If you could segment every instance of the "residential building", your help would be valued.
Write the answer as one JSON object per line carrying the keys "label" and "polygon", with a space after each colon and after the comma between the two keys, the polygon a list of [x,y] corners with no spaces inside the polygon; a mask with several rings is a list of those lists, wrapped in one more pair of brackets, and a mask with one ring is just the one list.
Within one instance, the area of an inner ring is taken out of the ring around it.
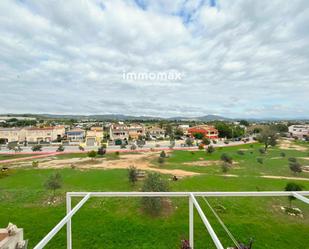
{"label": "residential building", "polygon": [[187,135],[188,133],[188,129],[190,128],[189,125],[181,124],[183,125],[178,125],[178,129],[182,130],[184,135]]}
{"label": "residential building", "polygon": [[103,127],[91,127],[91,129],[86,132],[86,136],[85,141],[86,146],[100,146],[104,137],[103,131]]}
{"label": "residential building", "polygon": [[127,126],[129,138],[135,140],[137,140],[140,136],[144,136],[145,134],[145,129],[143,125],[139,124],[129,124],[131,125]]}
{"label": "residential building", "polygon": [[304,138],[309,137],[309,125],[292,125],[288,127],[288,131],[289,133],[292,137],[296,137],[301,139]]}
{"label": "residential building", "polygon": [[26,128],[22,129],[21,134],[21,142],[25,141],[30,142],[38,142],[38,143],[42,142],[46,142],[59,141],[65,134],[65,127],[63,126],[55,126],[51,127],[34,127]]}
{"label": "residential building", "polygon": [[164,138],[165,136],[165,130],[159,127],[148,127],[146,133],[148,133],[150,137],[150,138],[155,139]]}
{"label": "residential building", "polygon": [[192,136],[196,133],[200,133],[202,134],[206,137],[210,139],[218,139],[219,134],[217,128],[216,130],[213,126],[205,125],[198,125],[200,126],[195,126],[188,129],[188,134]]}
{"label": "residential building", "polygon": [[66,135],[67,139],[71,142],[82,142],[84,140],[85,136],[85,130],[84,130],[80,128],[76,128],[72,129],[66,132]]}
{"label": "residential building", "polygon": [[0,143],[16,142],[22,141],[21,140],[21,132],[22,128],[0,128]]}
{"label": "residential building", "polygon": [[63,137],[65,133],[65,129],[64,126],[55,126],[53,127],[45,127],[41,128],[37,127],[12,128],[0,128],[0,139],[1,141],[10,142],[50,142],[55,141]]}
{"label": "residential building", "polygon": [[110,125],[109,132],[110,141],[111,140],[113,141],[118,140],[128,140],[129,138],[129,130],[127,126],[123,124],[121,124],[117,123],[119,124],[114,124]]}

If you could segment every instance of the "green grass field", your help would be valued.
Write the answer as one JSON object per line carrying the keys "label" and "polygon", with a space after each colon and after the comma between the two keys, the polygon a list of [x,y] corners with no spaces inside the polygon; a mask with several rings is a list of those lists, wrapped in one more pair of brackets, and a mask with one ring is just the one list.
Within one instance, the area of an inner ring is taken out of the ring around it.
{"label": "green grass field", "polygon": [[[172,198],[172,209],[158,217],[149,216],[142,211],[139,198],[93,198],[75,215],[72,221],[73,231],[73,248],[87,249],[92,248],[164,248],[168,249],[180,247],[180,239],[188,237],[188,200],[184,198]],[[0,227],[5,227],[9,221],[23,227],[31,248],[50,231],[65,214],[65,192],[70,191],[140,191],[142,181],[135,186],[129,184],[126,170],[91,170],[63,169],[57,170],[63,177],[63,188],[57,192],[58,203],[52,206],[47,203],[50,194],[44,187],[44,182],[55,170],[47,169],[29,169],[11,169],[8,176],[0,178]],[[252,191],[283,190],[287,182],[295,182],[300,184],[309,191],[309,181],[299,180],[271,179],[261,178],[261,174],[277,176],[295,177],[288,168],[288,157],[308,157],[308,151],[285,150],[286,156],[282,157],[278,148],[270,149],[266,155],[259,155],[259,144],[218,149],[211,156],[203,151],[192,152],[188,151],[174,151],[162,166],[154,166],[170,169],[182,169],[202,173],[198,176],[184,178],[175,182],[170,181],[170,191]],[[289,216],[280,210],[280,206],[288,206],[287,198],[276,197],[258,198],[241,198],[208,198],[213,207],[222,205],[227,209],[219,214],[222,219],[237,239],[241,241],[246,241],[254,237],[254,249],[268,249],[272,248],[289,249],[303,249],[309,246],[309,206],[295,200],[293,205],[300,208],[304,214],[303,218]],[[237,163],[227,174],[232,174],[238,177],[224,177],[220,165],[206,166],[194,166],[194,162],[198,162],[203,158],[207,160],[218,160],[223,152],[229,153]],[[196,211],[195,213],[195,248],[215,248]],[[199,202],[225,247],[233,245],[205,204],[204,200],[200,198]],[[63,228],[45,248],[66,248],[66,234]],[[309,173],[301,173],[296,177],[309,178]],[[265,163],[261,164],[256,161],[256,157],[263,157]],[[236,152],[241,149],[245,152],[242,156]],[[302,164],[306,165],[306,159],[299,160]],[[192,165],[182,164],[185,162],[193,162]],[[169,179],[167,175],[162,176]]]}

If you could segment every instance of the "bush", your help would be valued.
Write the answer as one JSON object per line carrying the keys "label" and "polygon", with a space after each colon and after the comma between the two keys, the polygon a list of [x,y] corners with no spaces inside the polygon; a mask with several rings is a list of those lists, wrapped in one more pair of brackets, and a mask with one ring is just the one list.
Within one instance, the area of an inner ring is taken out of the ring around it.
{"label": "bush", "polygon": [[137,148],[138,147],[134,144],[133,143],[130,147],[130,150],[136,150]]}
{"label": "bush", "polygon": [[65,149],[66,148],[62,145],[60,145],[57,149],[56,151],[59,152],[63,152]]}
{"label": "bush", "polygon": [[224,143],[225,144],[229,144],[229,140],[225,140]]}
{"label": "bush", "polygon": [[194,146],[193,145],[193,140],[191,138],[187,138],[185,141],[185,145],[188,147]]}
{"label": "bush", "polygon": [[85,150],[84,147],[80,146],[78,147],[80,151],[84,151]]}
{"label": "bush", "polygon": [[260,155],[261,154],[265,154],[266,152],[264,148],[259,148]]}
{"label": "bush", "polygon": [[138,178],[138,172],[136,168],[137,167],[131,166],[128,169],[128,176],[129,182],[133,184],[134,185],[138,179],[137,176]]}
{"label": "bush", "polygon": [[162,158],[166,158],[167,157],[165,151],[161,151],[160,156]]}
{"label": "bush", "polygon": [[32,167],[37,168],[39,166],[39,162],[37,161],[32,161]]}
{"label": "bush", "polygon": [[211,145],[209,145],[206,150],[208,154],[209,153],[210,154],[214,152],[215,150],[215,148]]}
{"label": "bush", "polygon": [[232,164],[233,160],[231,156],[229,154],[225,153],[224,152],[221,156],[221,160],[224,162],[231,164]]}
{"label": "bush", "polygon": [[[165,192],[169,190],[168,182],[165,180],[161,178],[160,174],[156,173],[149,173],[147,178],[145,180],[142,189],[143,192]],[[143,197],[142,199],[142,203],[143,209],[147,212],[151,214],[158,214],[161,212],[162,208],[162,197]]]}
{"label": "bush", "polygon": [[261,164],[265,163],[264,162],[263,158],[257,158],[257,162]]}
{"label": "bush", "polygon": [[280,155],[281,157],[285,157],[286,156],[285,152],[281,152]]}
{"label": "bush", "polygon": [[121,144],[120,147],[121,149],[125,149],[126,147],[126,145],[125,144]]}
{"label": "bush", "polygon": [[165,158],[160,156],[158,159],[158,163],[161,164],[163,164],[165,162]]}
{"label": "bush", "polygon": [[42,145],[34,145],[32,148],[32,150],[33,152],[38,151],[42,151]]}
{"label": "bush", "polygon": [[297,173],[301,173],[302,172],[302,168],[300,163],[298,162],[290,162],[289,165],[290,170],[295,174]]}
{"label": "bush", "polygon": [[97,152],[93,150],[91,151],[90,151],[87,153],[88,157],[89,157],[93,159],[97,156]]}
{"label": "bush", "polygon": [[106,154],[106,149],[102,146],[99,148],[98,149],[97,154],[102,156]]}
{"label": "bush", "polygon": [[221,166],[221,169],[224,174],[227,173],[230,168],[230,167],[229,163],[225,162],[223,162]]}
{"label": "bush", "polygon": [[212,140],[213,145],[214,144],[217,144],[217,141],[216,140]]}
{"label": "bush", "polygon": [[237,154],[242,155],[244,155],[245,154],[243,150],[239,150],[238,149]]}
{"label": "bush", "polygon": [[297,159],[295,157],[292,157],[288,158],[289,163],[290,162],[294,162],[293,163],[297,162]]}
{"label": "bush", "polygon": [[62,178],[60,174],[61,173],[57,173],[50,175],[50,176],[45,183],[45,187],[47,190],[51,190],[53,193],[53,200],[55,196],[55,192],[56,190],[61,188],[62,186]]}
{"label": "bush", "polygon": [[210,139],[209,139],[205,137],[202,139],[202,143],[205,145],[209,145],[211,143]]}
{"label": "bush", "polygon": [[203,144],[199,144],[198,148],[199,150],[203,150],[204,149],[204,145]]}
{"label": "bush", "polygon": [[115,153],[116,156],[119,156],[120,154],[119,150],[118,152],[117,150]]}

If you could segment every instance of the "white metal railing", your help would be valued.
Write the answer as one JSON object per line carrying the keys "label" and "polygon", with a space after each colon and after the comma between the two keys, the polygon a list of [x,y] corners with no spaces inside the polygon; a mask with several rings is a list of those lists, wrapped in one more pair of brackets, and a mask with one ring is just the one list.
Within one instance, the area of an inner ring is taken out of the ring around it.
{"label": "white metal railing", "polygon": [[[294,192],[280,191],[266,191],[262,192],[68,192],[66,196],[66,210],[67,214],[33,249],[42,249],[66,223],[67,227],[67,249],[72,249],[72,240],[71,219],[76,212],[87,202],[90,197],[188,197],[189,201],[189,242],[192,249],[194,246],[194,221],[193,217],[194,207],[195,207],[215,245],[217,249],[224,249],[220,241],[204,213],[195,197],[254,197],[287,196],[293,196],[305,203],[309,204],[309,199],[304,196],[309,195],[309,191],[298,191]],[[71,197],[84,197],[72,210],[71,205]]]}

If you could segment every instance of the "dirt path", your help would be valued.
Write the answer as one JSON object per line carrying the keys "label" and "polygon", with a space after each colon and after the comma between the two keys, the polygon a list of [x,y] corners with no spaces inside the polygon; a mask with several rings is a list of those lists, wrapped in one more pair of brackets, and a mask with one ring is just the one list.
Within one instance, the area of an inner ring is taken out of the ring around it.
{"label": "dirt path", "polygon": [[266,175],[262,176],[259,176],[263,178],[276,179],[283,179],[294,180],[309,181],[309,178],[297,177],[291,177],[279,176]]}

